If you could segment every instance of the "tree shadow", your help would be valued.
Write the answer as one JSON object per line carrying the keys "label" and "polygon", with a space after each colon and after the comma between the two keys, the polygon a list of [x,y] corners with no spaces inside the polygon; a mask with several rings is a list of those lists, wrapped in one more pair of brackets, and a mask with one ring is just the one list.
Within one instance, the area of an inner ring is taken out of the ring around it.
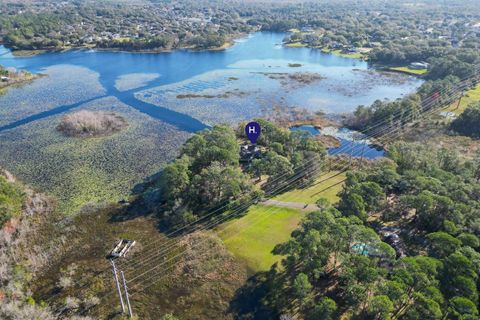
{"label": "tree shadow", "polygon": [[143,181],[138,183],[132,187],[131,192],[130,199],[126,200],[127,199],[122,200],[118,203],[121,207],[116,210],[111,216],[109,221],[113,223],[118,222],[123,222],[141,217],[150,216],[156,213],[153,209],[152,206],[147,203],[150,202],[154,202],[156,196],[159,203],[159,193],[152,192],[149,199],[146,199],[145,192],[148,188],[153,187],[155,183],[159,178],[163,170],[161,170],[143,179]]}
{"label": "tree shadow", "polygon": [[249,278],[245,284],[236,291],[234,299],[230,303],[228,311],[233,314],[235,319],[244,320],[257,320],[277,319],[278,315],[276,311],[267,305],[268,296],[272,289],[272,282],[276,273],[276,272],[272,270],[267,272],[260,272]]}

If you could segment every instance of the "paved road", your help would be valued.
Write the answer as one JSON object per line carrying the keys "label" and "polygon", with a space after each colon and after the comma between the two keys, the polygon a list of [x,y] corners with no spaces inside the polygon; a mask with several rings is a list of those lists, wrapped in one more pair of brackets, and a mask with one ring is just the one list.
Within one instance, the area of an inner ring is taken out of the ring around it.
{"label": "paved road", "polygon": [[276,200],[269,199],[265,201],[261,204],[275,206],[291,208],[295,209],[299,209],[307,211],[312,211],[320,209],[314,204],[305,204],[293,202],[278,201]]}

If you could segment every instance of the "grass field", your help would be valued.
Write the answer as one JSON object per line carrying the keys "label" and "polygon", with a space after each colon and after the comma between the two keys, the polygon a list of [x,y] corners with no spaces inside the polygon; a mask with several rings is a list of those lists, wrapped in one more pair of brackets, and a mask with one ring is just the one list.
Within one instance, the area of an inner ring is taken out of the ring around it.
{"label": "grass field", "polygon": [[[246,215],[236,220],[225,223],[218,227],[215,231],[222,239],[230,251],[239,259],[246,264],[250,272],[255,272],[268,270],[272,264],[281,260],[280,256],[274,256],[271,252],[275,245],[287,241],[290,237],[291,232],[297,227],[300,221],[306,213],[300,209],[296,209],[272,206],[258,205],[251,207]],[[304,189],[296,189],[276,197],[274,200],[305,203],[313,203],[320,198],[325,198],[332,203],[338,202],[337,193],[342,189],[342,182],[345,177],[345,173],[331,172],[317,180],[318,184]]]}
{"label": "grass field", "polygon": [[365,57],[362,53],[358,52],[352,53],[343,53],[342,50],[338,49],[339,50],[333,50],[325,48],[324,48],[320,50],[325,53],[329,53],[342,57],[346,58],[359,59],[364,59]]}
{"label": "grass field", "polygon": [[306,45],[300,42],[291,42],[293,43],[288,43],[284,45],[287,47],[306,47]]}
{"label": "grass field", "polygon": [[454,102],[449,108],[444,111],[447,111],[452,112],[458,115],[462,113],[469,104],[475,103],[480,101],[480,85],[477,85],[477,87],[466,92],[465,96],[462,99],[460,104],[457,109],[457,102]]}
{"label": "grass field", "polygon": [[225,223],[220,226],[215,230],[218,235],[223,240],[230,252],[246,264],[250,272],[255,272],[268,270],[272,264],[280,260],[281,256],[274,256],[271,252],[275,245],[287,241],[290,237],[291,232],[295,229],[305,213],[295,209],[277,207],[271,206],[257,205],[250,208],[247,214],[239,219]]}
{"label": "grass field", "polygon": [[280,195],[274,198],[274,200],[290,202],[302,203],[307,204],[314,204],[317,200],[321,198],[325,198],[331,203],[335,203],[339,200],[337,194],[342,188],[342,182],[345,178],[345,173],[337,174],[339,173],[334,171],[324,175],[318,179],[316,183],[319,183],[303,189],[295,189],[286,193]]}
{"label": "grass field", "polygon": [[412,69],[408,67],[391,67],[393,68],[389,68],[389,70],[402,72],[407,74],[416,75],[423,75],[427,73],[429,71],[426,69]]}

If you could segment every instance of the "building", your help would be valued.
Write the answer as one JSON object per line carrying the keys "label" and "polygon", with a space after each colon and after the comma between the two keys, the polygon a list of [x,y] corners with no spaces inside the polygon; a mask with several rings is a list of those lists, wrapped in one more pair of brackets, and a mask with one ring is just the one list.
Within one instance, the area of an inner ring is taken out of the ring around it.
{"label": "building", "polygon": [[260,150],[257,146],[253,145],[242,145],[240,149],[240,162],[243,163],[249,164],[253,159],[259,159],[261,156]]}
{"label": "building", "polygon": [[410,70],[411,69],[418,70],[424,69],[428,69],[429,68],[429,64],[425,62],[414,62],[409,65]]}

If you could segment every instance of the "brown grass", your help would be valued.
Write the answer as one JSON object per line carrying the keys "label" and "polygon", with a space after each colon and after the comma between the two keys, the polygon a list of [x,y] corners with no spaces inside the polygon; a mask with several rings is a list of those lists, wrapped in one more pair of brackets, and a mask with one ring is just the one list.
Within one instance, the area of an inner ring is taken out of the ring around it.
{"label": "brown grass", "polygon": [[88,137],[109,135],[119,131],[128,126],[127,121],[122,117],[114,113],[101,111],[95,112],[85,110],[81,110],[67,115],[63,117],[56,129],[68,136],[79,137]]}

